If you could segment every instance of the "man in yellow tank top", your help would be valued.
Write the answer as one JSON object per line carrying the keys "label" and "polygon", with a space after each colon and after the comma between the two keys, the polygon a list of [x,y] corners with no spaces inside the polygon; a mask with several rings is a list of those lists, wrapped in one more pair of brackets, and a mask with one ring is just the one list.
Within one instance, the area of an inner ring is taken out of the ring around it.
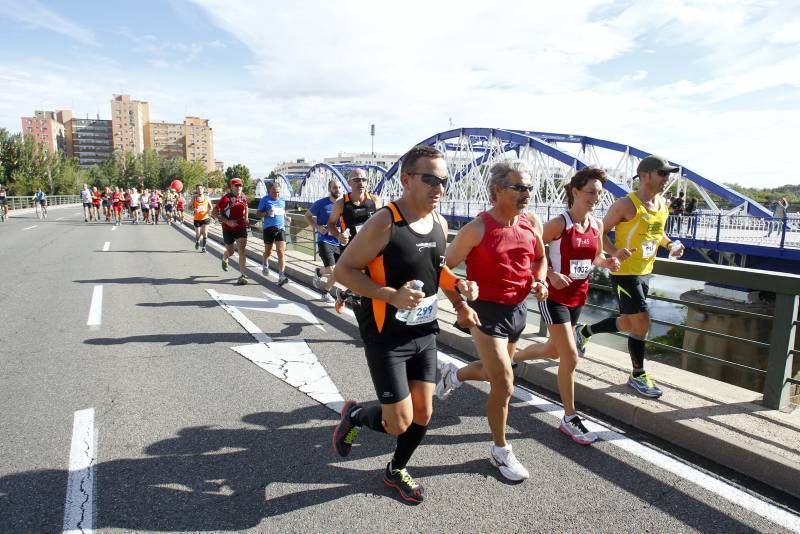
{"label": "man in yellow tank top", "polygon": [[[200,252],[206,252],[207,236],[208,226],[210,219],[211,204],[208,198],[205,194],[203,185],[197,185],[195,194],[193,197],[193,222],[195,229],[195,249],[197,250],[201,248]],[[202,236],[202,249],[200,241]]]}
{"label": "man in yellow tank top", "polygon": [[[620,260],[621,266],[619,270],[611,274],[611,284],[618,301],[620,316],[605,319],[592,325],[576,325],[576,339],[579,347],[583,353],[589,337],[594,334],[623,331],[628,333],[628,348],[632,363],[632,372],[628,380],[628,385],[643,395],[654,398],[660,397],[662,393],[649,374],[644,371],[645,342],[649,331],[650,321],[646,299],[649,288],[649,279],[659,246],[667,248],[674,257],[682,257],[684,246],[678,243],[673,248],[665,230],[668,214],[668,206],[662,195],[670,174],[679,170],[665,159],[652,155],[642,159],[637,168],[639,186],[637,190],[614,202],[604,218],[604,250]],[[611,242],[607,233],[613,229],[615,233],[615,243]]]}

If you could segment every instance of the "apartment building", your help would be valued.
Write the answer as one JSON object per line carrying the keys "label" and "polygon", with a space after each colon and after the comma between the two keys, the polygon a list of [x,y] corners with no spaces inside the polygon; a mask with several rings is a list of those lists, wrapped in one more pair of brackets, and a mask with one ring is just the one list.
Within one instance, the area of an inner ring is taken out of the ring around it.
{"label": "apartment building", "polygon": [[140,155],[148,144],[145,138],[146,125],[150,122],[149,115],[149,102],[131,100],[130,95],[113,95],[111,102],[112,120],[112,135],[114,151],[129,152]]}
{"label": "apartment building", "polygon": [[66,152],[66,137],[64,124],[58,121],[57,112],[47,111],[35,111],[34,117],[21,117],[22,134],[33,138],[44,147],[47,152],[52,155],[58,152]]}
{"label": "apartment building", "polygon": [[197,117],[187,116],[184,121],[185,129],[185,157],[188,162],[201,162],[207,171],[214,171],[216,168],[214,157],[213,136],[213,130],[208,125],[210,121]]}
{"label": "apartment building", "polygon": [[59,122],[64,125],[66,142],[66,154],[76,159],[81,167],[88,168],[107,161],[113,157],[112,121],[99,119],[99,115],[94,119],[87,118],[83,119],[72,117],[71,110],[58,110],[57,117]]}
{"label": "apartment building", "polygon": [[182,123],[169,123],[161,121],[162,122],[151,122],[146,125],[146,148],[154,150],[161,158],[168,159],[185,158],[185,125]]}

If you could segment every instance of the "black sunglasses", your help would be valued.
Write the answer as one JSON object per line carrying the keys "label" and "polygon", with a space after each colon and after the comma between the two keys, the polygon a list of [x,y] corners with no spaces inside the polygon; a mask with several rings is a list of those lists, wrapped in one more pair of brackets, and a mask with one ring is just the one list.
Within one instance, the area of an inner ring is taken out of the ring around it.
{"label": "black sunglasses", "polygon": [[421,176],[421,180],[427,185],[431,187],[435,187],[440,185],[444,188],[446,188],[449,178],[449,177],[440,178],[434,175],[426,173],[412,172],[406,173],[410,176],[417,175]]}
{"label": "black sunglasses", "polygon": [[658,170],[657,173],[660,177],[668,177],[671,173],[671,171],[667,170]]}
{"label": "black sunglasses", "polygon": [[534,189],[534,185],[514,184],[505,184],[503,188],[511,189],[519,193],[526,192],[531,193]]}

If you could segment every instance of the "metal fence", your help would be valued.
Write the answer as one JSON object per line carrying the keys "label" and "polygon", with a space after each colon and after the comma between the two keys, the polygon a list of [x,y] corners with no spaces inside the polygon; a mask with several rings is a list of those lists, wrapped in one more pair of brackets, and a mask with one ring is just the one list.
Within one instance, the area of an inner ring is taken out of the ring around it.
{"label": "metal fence", "polygon": [[[11,196],[6,198],[6,202],[10,210],[22,209],[35,207],[33,197],[23,196]],[[46,197],[48,206],[74,204],[81,204],[80,195],[55,195]]]}

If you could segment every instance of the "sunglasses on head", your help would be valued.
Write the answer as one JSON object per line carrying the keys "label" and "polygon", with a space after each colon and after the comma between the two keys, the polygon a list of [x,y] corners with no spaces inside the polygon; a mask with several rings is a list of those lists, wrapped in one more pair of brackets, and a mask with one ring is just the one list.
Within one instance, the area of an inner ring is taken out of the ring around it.
{"label": "sunglasses on head", "polygon": [[526,192],[531,193],[534,189],[534,185],[516,184],[506,184],[503,188],[511,189],[519,193]]}
{"label": "sunglasses on head", "polygon": [[449,178],[449,177],[440,178],[432,174],[415,172],[409,172],[408,175],[417,175],[421,176],[421,181],[427,185],[431,187],[435,187],[440,185],[444,188],[446,188]]}

